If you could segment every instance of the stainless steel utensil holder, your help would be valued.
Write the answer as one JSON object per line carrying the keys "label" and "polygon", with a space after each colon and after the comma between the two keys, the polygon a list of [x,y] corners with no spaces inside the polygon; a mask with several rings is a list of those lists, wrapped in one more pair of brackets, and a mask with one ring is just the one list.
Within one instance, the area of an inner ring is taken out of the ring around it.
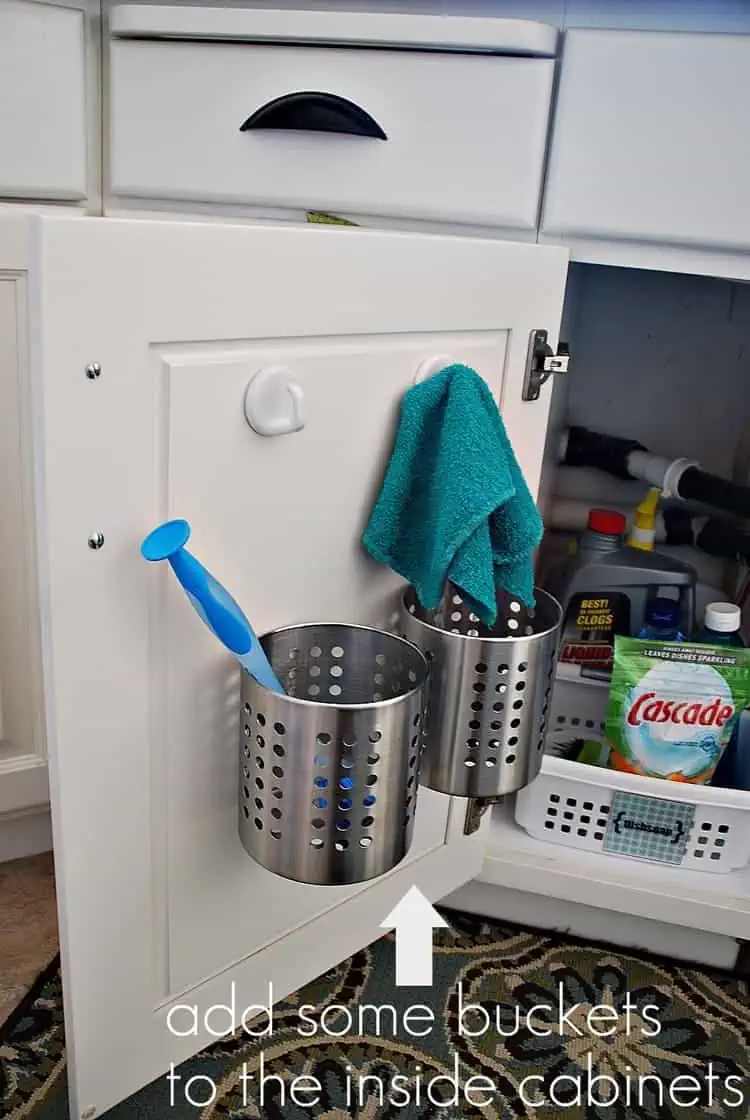
{"label": "stainless steel utensil holder", "polygon": [[397,636],[365,627],[334,624],[311,624],[276,630],[260,641],[287,695],[281,695],[260,686],[246,671],[242,673],[239,784],[239,835],[246,850],[260,865],[281,876],[301,882],[322,885],[358,883],[386,873],[406,856],[411,843],[416,805],[428,663],[418,648]]}
{"label": "stainless steel utensil holder", "polygon": [[492,798],[513,792],[529,784],[540,771],[562,612],[558,602],[541,589],[535,589],[536,607],[528,609],[510,594],[498,594],[498,621],[491,630],[482,625],[453,586],[449,586],[437,610],[424,611],[412,587],[405,592],[400,613],[401,634],[420,648],[431,664],[421,783],[443,793],[472,798]]}

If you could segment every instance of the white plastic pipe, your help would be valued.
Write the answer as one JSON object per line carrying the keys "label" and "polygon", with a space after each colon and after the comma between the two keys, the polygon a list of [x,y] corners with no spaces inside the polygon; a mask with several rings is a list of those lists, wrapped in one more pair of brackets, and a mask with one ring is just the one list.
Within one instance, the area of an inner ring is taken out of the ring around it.
{"label": "white plastic pipe", "polygon": [[660,489],[664,498],[672,498],[679,497],[679,483],[682,476],[687,469],[700,466],[697,462],[686,458],[672,460],[646,452],[634,451],[627,456],[627,467],[631,475],[635,478],[646,482],[651,486]]}
{"label": "white plastic pipe", "polygon": [[[674,460],[645,451],[633,451],[627,457],[626,466],[633,479],[643,481],[660,490],[664,498],[679,498],[679,482],[685,471],[690,468],[701,468],[697,461],[684,458],[679,458]],[[560,432],[558,443],[558,462],[564,463],[569,443],[569,430],[565,429]]]}

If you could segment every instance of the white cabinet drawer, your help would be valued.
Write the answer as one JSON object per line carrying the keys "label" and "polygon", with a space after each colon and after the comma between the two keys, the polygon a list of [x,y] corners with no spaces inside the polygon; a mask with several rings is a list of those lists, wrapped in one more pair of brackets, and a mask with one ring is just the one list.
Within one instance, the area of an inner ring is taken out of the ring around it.
{"label": "white cabinet drawer", "polygon": [[747,250],[750,246],[750,153],[747,142],[747,107],[750,100],[750,36],[679,34],[581,30],[566,35],[542,223],[543,233],[563,236],[726,250]]}
{"label": "white cabinet drawer", "polygon": [[86,128],[84,38],[84,15],[81,11],[13,0],[0,0],[0,195],[9,198],[29,198],[79,200],[86,197]]}
{"label": "white cabinet drawer", "polygon": [[[111,44],[110,191],[116,196],[304,209],[323,209],[350,215],[397,217],[533,231],[537,221],[554,60],[543,58],[240,43],[192,43],[118,39]],[[374,122],[385,137],[320,131],[315,99],[302,96],[294,106],[284,102],[265,128],[242,131],[242,124],[268,104],[294,94],[326,94],[338,99],[332,110]]]}

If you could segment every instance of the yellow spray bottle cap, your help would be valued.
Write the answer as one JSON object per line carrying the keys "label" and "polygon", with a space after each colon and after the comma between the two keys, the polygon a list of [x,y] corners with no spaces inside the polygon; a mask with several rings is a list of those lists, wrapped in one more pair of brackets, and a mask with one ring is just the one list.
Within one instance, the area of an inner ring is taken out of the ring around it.
{"label": "yellow spray bottle cap", "polygon": [[627,543],[631,547],[649,551],[654,549],[657,511],[661,497],[660,489],[651,488],[636,508],[633,523]]}

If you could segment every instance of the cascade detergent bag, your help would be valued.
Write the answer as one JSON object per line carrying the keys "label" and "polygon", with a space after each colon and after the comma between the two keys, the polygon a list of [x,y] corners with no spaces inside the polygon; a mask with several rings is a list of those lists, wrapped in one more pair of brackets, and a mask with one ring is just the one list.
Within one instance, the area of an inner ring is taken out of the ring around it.
{"label": "cascade detergent bag", "polygon": [[611,745],[610,765],[616,769],[659,778],[701,784],[708,782],[729,742],[741,712],[750,705],[750,649],[684,643],[667,643],[617,637],[605,733]]}

